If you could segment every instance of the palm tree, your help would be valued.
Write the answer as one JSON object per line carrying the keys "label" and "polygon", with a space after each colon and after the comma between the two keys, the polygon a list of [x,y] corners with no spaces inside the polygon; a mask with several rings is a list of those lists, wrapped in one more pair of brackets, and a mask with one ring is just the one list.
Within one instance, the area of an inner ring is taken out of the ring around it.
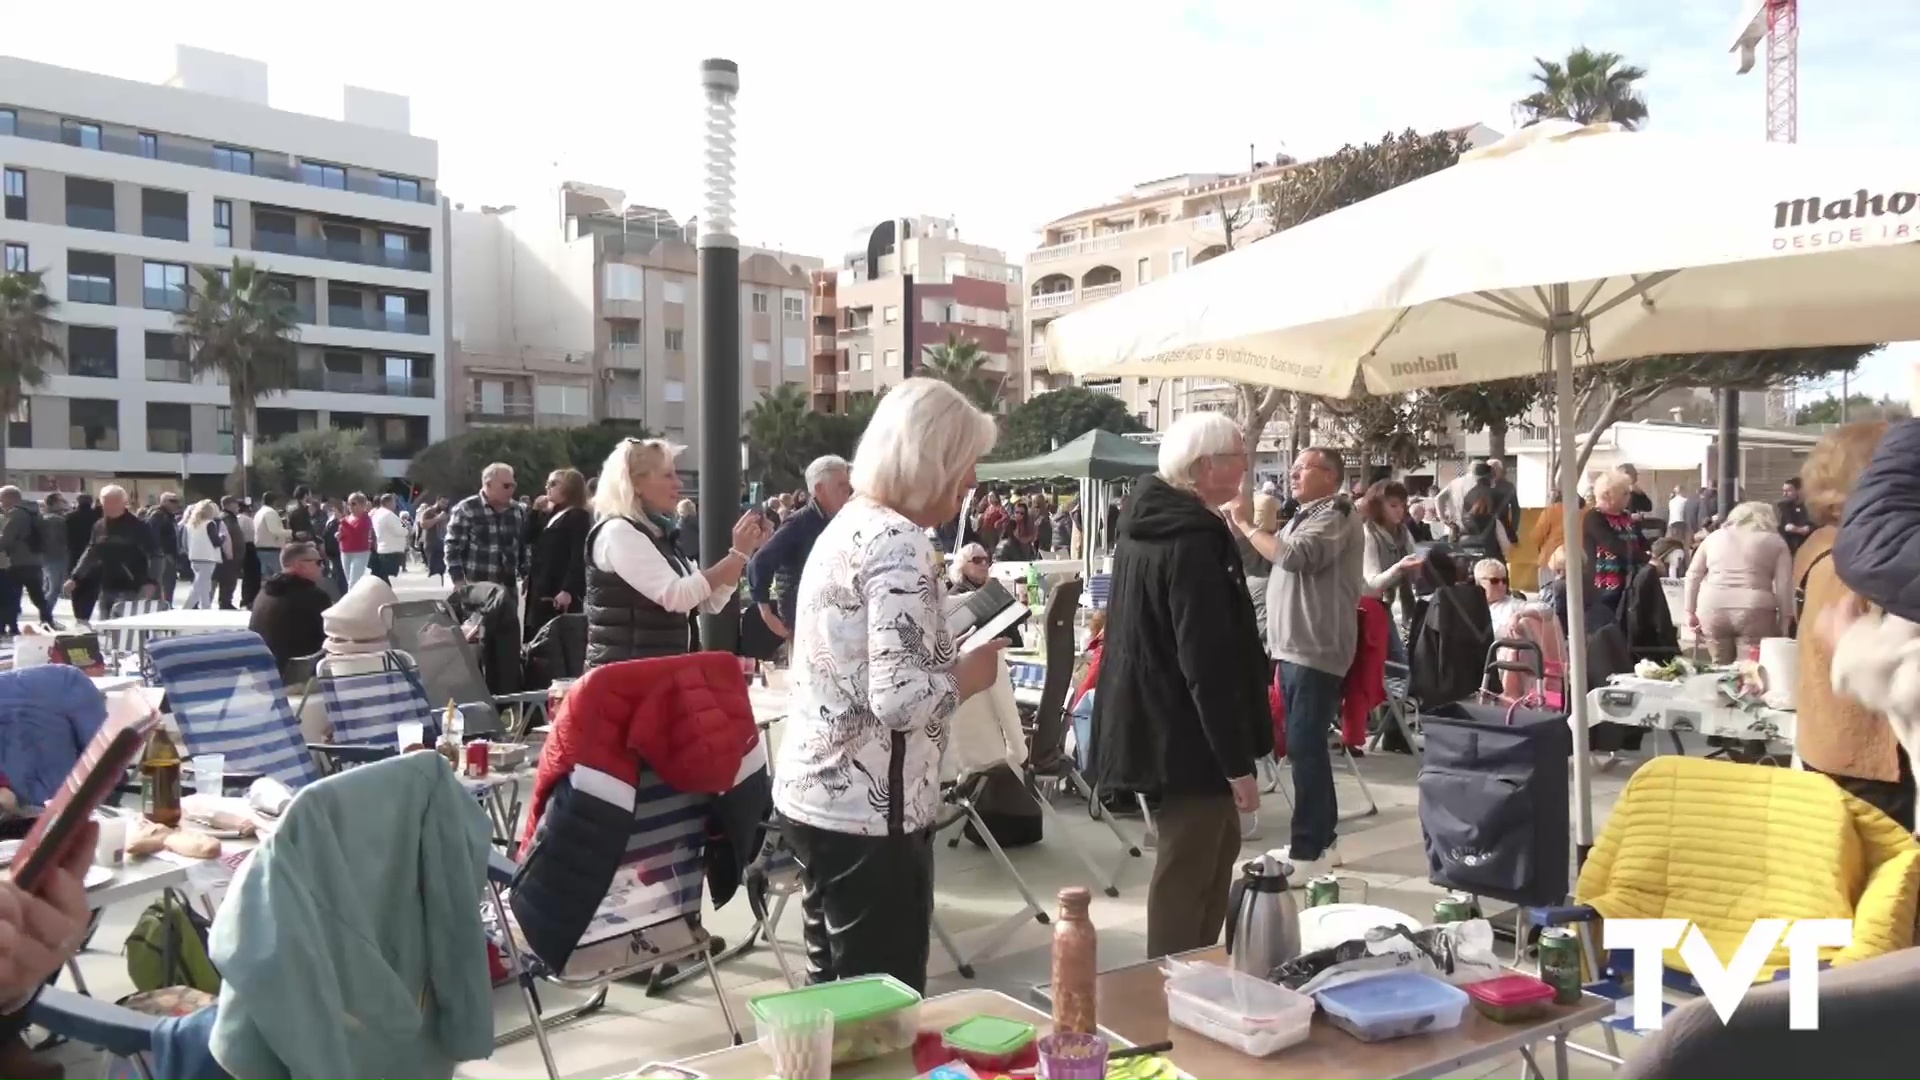
{"label": "palm tree", "polygon": [[961,391],[977,407],[986,412],[997,413],[1004,376],[985,369],[987,357],[973,340],[950,335],[945,343],[927,349],[924,364],[925,374],[948,384]]}
{"label": "palm tree", "polygon": [[[0,415],[0,425],[10,426],[11,420],[28,390],[40,388],[47,380],[46,366],[62,357],[61,350],[52,337],[56,321],[50,314],[55,302],[46,295],[42,273],[35,271],[17,271],[0,274]],[[4,477],[8,439],[4,428],[0,428],[0,477]]]}
{"label": "palm tree", "polygon": [[236,257],[230,268],[200,268],[199,288],[190,288],[186,306],[175,317],[191,370],[196,374],[213,373],[223,378],[229,389],[232,424],[237,446],[241,494],[246,494],[250,449],[259,399],[293,388],[298,313],[285,287],[252,264]]}
{"label": "palm tree", "polygon": [[744,416],[745,432],[748,438],[750,467],[768,491],[791,491],[802,485],[805,467],[809,463],[814,441],[809,422],[809,399],[799,383],[780,383],[767,391]]}
{"label": "palm tree", "polygon": [[1613,122],[1633,131],[1648,120],[1648,108],[1636,85],[1648,75],[1645,68],[1626,64],[1622,55],[1611,52],[1597,52],[1583,46],[1574,49],[1563,63],[1536,57],[1536,70],[1530,75],[1535,90],[1515,104],[1516,119],[1526,126],[1550,118],[1570,120],[1582,124]]}

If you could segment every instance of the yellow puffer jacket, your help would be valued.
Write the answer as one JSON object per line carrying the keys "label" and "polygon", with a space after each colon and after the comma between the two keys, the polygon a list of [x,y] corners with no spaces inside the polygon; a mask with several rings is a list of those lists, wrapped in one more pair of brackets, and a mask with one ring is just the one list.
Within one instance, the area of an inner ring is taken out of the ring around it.
{"label": "yellow puffer jacket", "polygon": [[[1823,959],[1844,963],[1912,946],[1917,902],[1920,897],[1920,844],[1890,818],[1816,773],[1675,756],[1660,756],[1640,767],[1624,790],[1579,877],[1575,898],[1607,918],[1679,918],[1696,924],[1724,962],[1732,957],[1757,918],[1853,918],[1853,944],[1845,949],[1823,950]],[[1765,981],[1789,961],[1784,942],[1771,953],[1760,977]],[[1668,951],[1665,965],[1685,972],[1676,950]]]}

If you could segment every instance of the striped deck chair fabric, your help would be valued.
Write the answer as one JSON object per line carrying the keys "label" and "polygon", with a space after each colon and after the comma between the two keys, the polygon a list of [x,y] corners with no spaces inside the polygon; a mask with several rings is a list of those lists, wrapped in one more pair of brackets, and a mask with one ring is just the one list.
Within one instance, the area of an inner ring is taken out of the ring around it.
{"label": "striped deck chair fabric", "polygon": [[704,851],[705,842],[704,823],[711,796],[677,793],[649,769],[643,772],[635,797],[635,820],[626,851],[609,890],[581,938],[582,946],[659,924],[670,919],[700,914],[705,870]]}
{"label": "striped deck chair fabric", "polygon": [[153,683],[165,691],[167,705],[178,724],[189,754],[224,753],[228,772],[270,775],[295,790],[321,778],[288,702],[273,659],[261,637],[250,630],[178,636],[149,642],[147,653]]}
{"label": "striped deck chair fabric", "polygon": [[[104,652],[111,656],[124,656],[137,652],[141,633],[129,630],[103,631],[101,642]],[[109,618],[115,619],[154,612],[171,610],[172,602],[162,599],[139,599],[116,602],[108,613]],[[158,640],[160,635],[147,634],[148,640]]]}
{"label": "striped deck chair fabric", "polygon": [[1089,582],[1087,593],[1087,606],[1095,610],[1101,610],[1107,607],[1111,589],[1111,574],[1101,573],[1093,575]]}
{"label": "striped deck chair fabric", "polygon": [[397,729],[402,722],[422,722],[430,741],[438,738],[437,714],[430,704],[416,671],[400,668],[366,673],[326,675],[318,680],[334,743],[397,746]]}

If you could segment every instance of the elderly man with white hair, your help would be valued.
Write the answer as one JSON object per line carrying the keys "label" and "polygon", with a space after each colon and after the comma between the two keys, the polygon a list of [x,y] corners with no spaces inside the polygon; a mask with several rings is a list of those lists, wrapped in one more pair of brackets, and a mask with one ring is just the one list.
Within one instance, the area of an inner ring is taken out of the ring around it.
{"label": "elderly man with white hair", "polygon": [[489,582],[507,587],[516,596],[518,583],[526,580],[530,559],[526,509],[514,499],[516,481],[512,466],[496,462],[483,469],[480,491],[461,500],[451,510],[444,547],[447,576],[455,590],[470,582]]}
{"label": "elderly man with white hair", "polygon": [[[801,580],[813,546],[831,519],[853,495],[849,464],[837,455],[824,455],[812,461],[805,471],[805,481],[810,497],[805,507],[787,515],[771,538],[754,555],[747,572],[752,598],[766,627],[781,639],[789,639]],[[782,589],[777,608],[773,592],[776,582]]]}
{"label": "elderly man with white hair", "polygon": [[1147,952],[1154,957],[1215,945],[1224,922],[1231,873],[1242,843],[1241,816],[1260,806],[1255,762],[1273,751],[1266,689],[1269,670],[1234,534],[1218,508],[1237,499],[1249,463],[1239,428],[1220,413],[1202,412],[1183,417],[1168,429],[1159,447],[1158,471],[1135,483],[1118,526],[1102,666],[1091,718],[1090,767],[1099,787],[1158,797],[1158,840],[1148,899]]}
{"label": "elderly man with white hair", "polygon": [[150,597],[157,591],[152,568],[160,552],[151,528],[128,510],[128,494],[120,485],[108,485],[100,490],[99,501],[101,517],[93,524],[86,547],[77,560],[61,591],[70,596],[78,583],[85,582],[98,588],[97,609],[111,616],[117,603]]}

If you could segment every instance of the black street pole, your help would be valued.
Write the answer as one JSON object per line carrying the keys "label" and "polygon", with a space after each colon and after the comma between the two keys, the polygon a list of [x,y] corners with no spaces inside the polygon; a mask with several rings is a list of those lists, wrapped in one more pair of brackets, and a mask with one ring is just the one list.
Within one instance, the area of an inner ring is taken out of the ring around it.
{"label": "black street pole", "polygon": [[[741,459],[741,385],[738,242],[733,233],[734,133],[733,100],[739,88],[737,64],[726,59],[708,59],[701,64],[701,79],[707,102],[705,147],[706,201],[698,242],[700,352],[698,369],[701,425],[698,450],[700,547],[701,565],[710,566],[727,557],[742,490]],[[720,613],[700,615],[701,646],[704,650],[732,651],[738,638],[738,598]]]}
{"label": "black street pole", "polygon": [[1724,389],[1719,392],[1719,436],[1717,480],[1717,510],[1722,521],[1738,501],[1740,451],[1739,447],[1740,407],[1740,390]]}
{"label": "black street pole", "polygon": [[[902,379],[913,377],[917,359],[917,313],[914,295],[914,276],[910,271],[902,274],[903,282],[903,321]],[[904,256],[904,241],[899,243],[899,249]]]}

